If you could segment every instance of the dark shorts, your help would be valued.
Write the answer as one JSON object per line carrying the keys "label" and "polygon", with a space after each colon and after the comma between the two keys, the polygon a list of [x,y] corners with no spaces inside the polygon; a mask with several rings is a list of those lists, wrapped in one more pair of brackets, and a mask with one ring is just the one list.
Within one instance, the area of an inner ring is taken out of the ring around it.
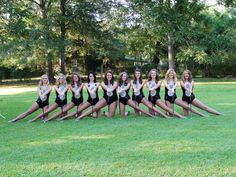
{"label": "dark shorts", "polygon": [[94,105],[99,101],[99,97],[97,97],[94,99],[93,99],[90,97],[88,97],[87,102],[88,102],[92,105]]}
{"label": "dark shorts", "polygon": [[173,104],[174,102],[177,98],[176,93],[172,96],[167,96],[169,95],[165,94],[165,101],[168,101]]}
{"label": "dark shorts", "polygon": [[58,106],[58,107],[62,107],[67,104],[67,99],[61,100],[57,97],[55,101],[56,104],[57,102]]}
{"label": "dark shorts", "polygon": [[36,101],[37,105],[38,103],[39,108],[44,108],[44,107],[49,105],[49,103],[48,98],[46,101],[42,101],[39,97]]}
{"label": "dark shorts", "polygon": [[117,95],[113,95],[112,97],[104,96],[103,98],[106,100],[107,104],[108,105],[109,105],[118,100],[118,99]]}
{"label": "dark shorts", "polygon": [[154,105],[155,105],[157,101],[157,100],[161,99],[160,95],[156,95],[152,97],[149,93],[148,100]]}
{"label": "dark shorts", "polygon": [[132,98],[132,100],[136,101],[137,103],[141,103],[142,99],[145,97],[143,93],[139,94],[141,95],[135,96],[133,93]]}
{"label": "dark shorts", "polygon": [[188,102],[186,103],[191,104],[194,99],[195,99],[195,95],[192,93],[190,97],[188,97],[185,95],[182,96],[182,100]]}
{"label": "dark shorts", "polygon": [[119,95],[119,102],[125,105],[127,105],[128,100],[130,100],[130,96],[128,95],[124,96],[126,97],[120,97]]}
{"label": "dark shorts", "polygon": [[74,97],[73,96],[71,100],[74,104],[74,105],[78,106],[79,104],[83,103],[83,97],[81,97],[77,99]]}

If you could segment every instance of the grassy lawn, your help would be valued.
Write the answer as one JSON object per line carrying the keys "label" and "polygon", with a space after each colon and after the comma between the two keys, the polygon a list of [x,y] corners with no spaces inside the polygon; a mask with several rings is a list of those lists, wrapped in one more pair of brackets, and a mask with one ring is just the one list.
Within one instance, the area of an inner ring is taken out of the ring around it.
{"label": "grassy lawn", "polygon": [[[73,120],[61,121],[53,121],[45,124],[40,121],[33,123],[26,122],[40,111],[19,122],[12,124],[6,122],[15,117],[29,107],[37,98],[36,91],[30,91],[8,95],[0,95],[0,111],[7,119],[0,118],[0,176],[70,176],[119,176],[187,176],[236,176],[236,84],[198,84],[195,89],[195,94],[197,98],[212,107],[224,113],[224,116],[211,116],[207,118],[201,118],[192,114],[190,118],[184,120],[174,119],[167,120],[162,118],[153,119],[145,117],[136,117],[130,108],[131,114],[125,118],[121,118],[118,114],[113,118],[110,119],[102,117],[96,120],[90,118],[77,122]],[[54,102],[54,93],[51,94],[50,102]],[[176,106],[177,111],[182,113],[182,110]],[[178,97],[181,97],[180,89],[178,89]],[[87,99],[87,95],[83,95],[85,100]],[[162,87],[162,99],[164,89]],[[68,99],[70,101],[70,93]]]}

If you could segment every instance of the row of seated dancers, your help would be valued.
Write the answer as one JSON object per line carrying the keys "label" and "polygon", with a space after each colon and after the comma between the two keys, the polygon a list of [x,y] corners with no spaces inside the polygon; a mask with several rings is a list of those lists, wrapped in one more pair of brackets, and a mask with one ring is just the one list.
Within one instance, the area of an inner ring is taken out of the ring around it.
{"label": "row of seated dancers", "polygon": [[[183,71],[180,83],[183,93],[182,99],[178,99],[176,94],[177,80],[176,72],[172,69],[169,69],[166,73],[165,78],[162,82],[159,77],[159,74],[155,68],[151,70],[148,75],[148,80],[145,82],[142,78],[142,74],[140,69],[136,69],[134,75],[134,79],[129,82],[127,73],[125,72],[120,73],[118,84],[114,79],[112,71],[108,70],[104,75],[104,81],[100,83],[97,82],[95,73],[91,72],[88,74],[87,83],[82,83],[80,77],[77,73],[73,73],[71,77],[71,85],[67,85],[66,78],[64,74],[59,74],[54,89],[56,93],[56,97],[55,102],[49,105],[49,98],[52,88],[49,83],[47,74],[42,76],[39,82],[38,91],[39,96],[37,100],[28,110],[8,122],[15,122],[24,118],[40,108],[42,109],[42,113],[33,118],[30,122],[34,121],[40,118],[45,121],[49,121],[60,117],[60,120],[64,120],[71,117],[75,116],[76,121],[88,116],[99,117],[100,110],[106,106],[108,106],[108,111],[104,113],[106,117],[114,117],[118,102],[119,104],[119,111],[121,116],[127,116],[126,105],[127,105],[133,108],[137,116],[139,116],[143,113],[148,116],[153,117],[159,115],[168,118],[171,116],[175,116],[179,118],[184,118],[189,115],[190,111],[198,115],[205,117],[206,115],[193,108],[193,105],[203,110],[216,115],[221,115],[221,113],[207,106],[197,99],[193,93],[194,83],[191,72],[188,69]],[[160,89],[163,82],[165,89],[164,101],[161,100],[160,93]],[[174,110],[174,104],[175,104],[183,108],[183,116]],[[86,102],[83,102],[83,89],[86,89],[88,93],[88,98]],[[72,97],[71,102],[67,104],[67,93],[69,89],[72,93]],[[103,90],[103,98],[99,99],[98,89],[100,85]],[[146,99],[143,90],[145,84],[149,92],[148,99]],[[48,118],[48,114],[58,108],[61,107],[60,111]],[[67,111],[73,108],[75,106],[77,107],[76,111],[68,114]],[[139,105],[140,103],[144,104],[149,109],[147,110],[142,109]],[[132,98],[129,97],[129,89],[133,89]],[[160,108],[164,110],[164,112],[157,108],[156,105]],[[91,109],[84,111],[86,109],[91,106]]]}

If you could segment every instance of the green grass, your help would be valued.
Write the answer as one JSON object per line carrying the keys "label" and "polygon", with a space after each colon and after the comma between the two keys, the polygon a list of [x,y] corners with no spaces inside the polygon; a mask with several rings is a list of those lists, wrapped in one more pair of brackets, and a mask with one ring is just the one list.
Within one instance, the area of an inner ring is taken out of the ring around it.
{"label": "green grass", "polygon": [[[226,85],[222,84],[215,84],[213,85],[197,85],[195,89],[195,96],[208,105],[224,113],[224,116],[211,116],[205,119],[194,115],[189,118],[184,120],[174,119],[168,120],[160,118],[154,119],[144,117],[136,118],[133,113],[126,118],[122,118],[117,115],[113,118],[109,119],[102,117],[96,120],[90,118],[77,122],[70,120],[62,122],[54,121],[45,124],[40,121],[33,123],[27,123],[28,120],[38,113],[34,114],[23,120],[14,124],[7,123],[7,121],[13,118],[29,107],[36,99],[35,92],[29,92],[12,95],[0,95],[0,112],[8,118],[5,120],[0,118],[0,177],[12,176],[78,176],[159,176],[236,176],[236,112],[235,108],[236,104],[236,85],[230,84]],[[51,94],[50,102],[54,101],[54,93]],[[180,89],[178,89],[178,96],[181,97]],[[181,112],[180,107],[176,111]]]}

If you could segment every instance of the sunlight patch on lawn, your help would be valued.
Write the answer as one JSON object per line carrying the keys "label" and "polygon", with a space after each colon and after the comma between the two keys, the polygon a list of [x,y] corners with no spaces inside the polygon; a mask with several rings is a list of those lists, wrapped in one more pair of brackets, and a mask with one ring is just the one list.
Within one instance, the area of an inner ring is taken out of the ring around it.
{"label": "sunlight patch on lawn", "polygon": [[236,104],[236,103],[231,103],[233,102],[229,103],[218,103],[214,105],[218,105],[229,106],[235,106]]}
{"label": "sunlight patch on lawn", "polygon": [[94,139],[108,139],[114,136],[110,135],[91,135],[89,136],[67,136],[66,139],[69,138],[67,139],[75,140],[79,140]]}
{"label": "sunlight patch on lawn", "polygon": [[112,137],[112,135],[94,135],[86,136],[82,136],[76,135],[78,136],[69,136],[62,138],[58,139],[54,139],[45,141],[41,141],[27,142],[26,144],[35,146],[51,144],[51,145],[54,144],[63,144],[71,142],[73,142],[73,140],[83,140],[100,139],[108,139]]}
{"label": "sunlight patch on lawn", "polygon": [[23,88],[0,88],[0,95],[12,95],[22,93],[33,91],[35,91],[38,89],[35,87],[25,87]]}
{"label": "sunlight patch on lawn", "polygon": [[135,148],[136,150],[147,151],[147,150],[150,151],[158,153],[163,152],[169,152],[167,153],[173,152],[177,153],[182,152],[195,152],[210,151],[213,147],[208,146],[206,147],[200,143],[199,143],[195,141],[175,141],[169,140],[171,141],[157,141],[159,142],[153,141],[145,141],[141,143],[140,144],[140,145]]}
{"label": "sunlight patch on lawn", "polygon": [[200,85],[211,85],[215,84],[220,85],[232,85],[236,84],[236,82],[196,82],[193,84]]}

